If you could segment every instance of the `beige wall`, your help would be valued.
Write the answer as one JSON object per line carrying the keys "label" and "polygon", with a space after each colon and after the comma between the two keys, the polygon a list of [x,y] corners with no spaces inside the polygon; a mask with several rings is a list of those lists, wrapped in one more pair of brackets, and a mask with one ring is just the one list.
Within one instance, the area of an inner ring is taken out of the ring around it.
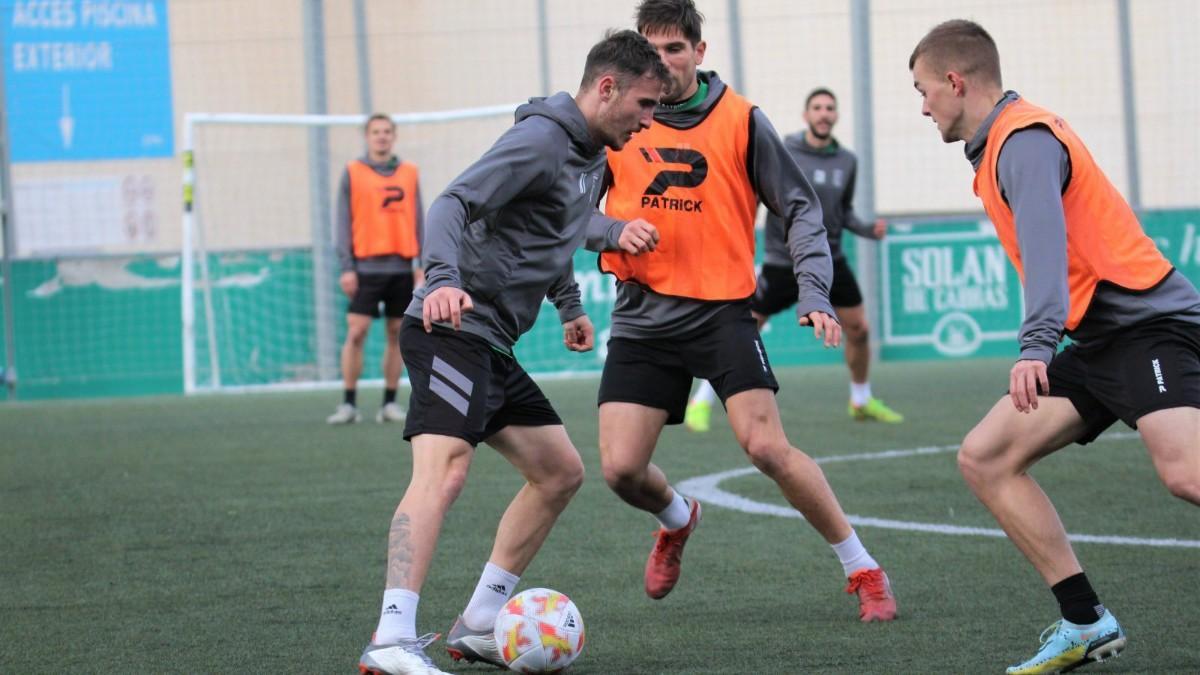
{"label": "beige wall", "polygon": [[[1073,124],[1119,189],[1127,189],[1115,0],[1022,0],[1001,4],[985,0],[876,0],[871,18],[877,210],[890,214],[978,211],[960,144],[945,146],[924,117],[907,68],[908,54],[925,31],[942,20],[960,16],[981,22],[999,42],[1006,85],[1060,113]],[[536,0],[366,0],[374,109],[392,112],[428,111],[516,102],[540,93]],[[190,112],[304,113],[305,95],[301,0],[171,0],[169,6],[176,119]],[[1143,201],[1147,207],[1196,206],[1200,199],[1200,4],[1191,0],[1140,0],[1131,3]],[[198,199],[210,248],[304,243],[310,240],[308,134],[296,128],[209,129],[197,134]],[[739,87],[768,114],[781,134],[799,129],[803,96],[816,85],[830,86],[839,95],[843,118],[836,133],[847,146],[856,147],[848,2],[798,2],[794,0],[742,0],[740,4],[744,77]],[[179,245],[179,162],[172,160],[23,164],[14,166],[15,181],[96,176],[149,176],[154,186],[155,235],[111,246],[112,250],[176,250]],[[575,91],[587,49],[609,28],[632,24],[633,0],[547,0],[551,89]],[[481,122],[428,125],[402,129],[397,151],[420,166],[426,204],[511,122],[502,116]],[[352,0],[325,0],[328,112],[336,114],[360,113]],[[709,48],[704,66],[733,78],[727,0],[700,0]],[[344,161],[360,152],[359,132],[349,127],[330,134],[330,192]]]}

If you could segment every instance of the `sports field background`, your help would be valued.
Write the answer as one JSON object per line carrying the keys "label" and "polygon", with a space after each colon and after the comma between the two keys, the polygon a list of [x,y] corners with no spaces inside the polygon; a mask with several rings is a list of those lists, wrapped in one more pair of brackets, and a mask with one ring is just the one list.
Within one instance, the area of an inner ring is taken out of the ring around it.
{"label": "sports field background", "polygon": [[[349,673],[378,618],[388,520],[407,482],[410,455],[397,427],[366,423],[344,429],[325,426],[331,392],[22,403],[0,405],[0,618],[0,672],[179,673]],[[687,547],[682,583],[662,602],[645,598],[640,577],[655,525],[650,517],[625,506],[602,484],[598,463],[594,379],[543,383],[585,459],[589,477],[519,587],[547,586],[566,592],[578,603],[587,627],[587,647],[573,672],[582,674],[671,673],[990,673],[1033,654],[1040,631],[1058,616],[1052,597],[1008,540],[860,526],[859,535],[890,572],[902,613],[894,624],[860,624],[834,555],[820,538],[800,520],[749,514],[706,503],[703,523]],[[1034,469],[1074,534],[1189,540],[1192,548],[1079,543],[1076,547],[1105,604],[1115,612],[1131,638],[1125,656],[1096,672],[1197,672],[1194,638],[1200,523],[1196,509],[1167,495],[1138,441],[1123,434],[1059,453]],[[876,391],[909,417],[898,427],[856,423],[845,418],[846,377],[840,365],[780,370],[783,419],[794,443],[819,458],[955,444],[1004,390],[1009,360],[881,364],[873,374]],[[825,469],[848,514],[899,521],[993,529],[996,525],[960,480],[951,450],[913,456],[825,463]],[[448,518],[422,601],[419,630],[445,632],[470,595],[502,509],[521,483],[496,453],[481,446],[463,495]],[[675,482],[747,466],[720,413],[707,436],[668,428],[655,459]],[[757,474],[721,482],[722,489],[758,502],[783,505],[772,483]],[[451,672],[488,673],[494,668],[453,667],[438,643],[433,657]],[[364,412],[373,416],[377,392],[363,391]]]}

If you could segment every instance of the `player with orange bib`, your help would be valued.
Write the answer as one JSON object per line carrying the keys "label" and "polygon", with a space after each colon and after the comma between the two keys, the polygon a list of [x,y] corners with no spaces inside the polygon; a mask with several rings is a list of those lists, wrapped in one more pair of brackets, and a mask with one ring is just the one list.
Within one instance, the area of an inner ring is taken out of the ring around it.
{"label": "player with orange bib", "polygon": [[[997,45],[981,25],[957,19],[936,26],[919,43],[908,60],[915,87],[922,97],[922,114],[934,120],[945,143],[965,141],[965,154],[975,171],[974,188],[1023,284],[1026,312],[1019,334],[1020,358],[1010,371],[1009,394],[999,400],[963,441],[957,460],[968,485],[1051,588],[1062,617],[1043,632],[1039,649],[1032,658],[1007,669],[1009,674],[1058,673],[1118,655],[1128,639],[1114,615],[1104,607],[1077,559],[1055,508],[1028,471],[1038,460],[1072,443],[1087,444],[1118,419],[1138,430],[1160,477],[1173,495],[1200,506],[1200,294],[1188,279],[1176,271],[1144,232],[1134,212],[1102,172],[1081,139],[1061,117],[1003,89]],[[1058,351],[1064,333],[1074,344]],[[1090,469],[1080,464],[1081,478]]]}
{"label": "player with orange bib", "polygon": [[602,251],[600,268],[618,278],[617,298],[599,395],[600,453],[605,481],[626,503],[655,515],[661,526],[645,569],[645,589],[650,598],[663,598],[677,583],[685,543],[701,519],[701,504],[677,493],[651,459],[664,425],[682,423],[693,377],[709,379],[726,407],[735,436],[753,464],[777,484],[786,498],[833,547],[849,580],[848,592],[858,593],[862,621],[891,620],[897,613],[887,576],[860,542],[818,465],[786,439],[774,395],[778,388],[748,303],[755,289],[754,218],[758,200],[786,220],[799,291],[797,318],[830,347],[837,345],[841,334],[827,295],[832,274],[829,249],[816,196],[763,113],[711,73],[697,71],[707,46],[700,36],[703,18],[690,0],[645,0],[637,9],[638,30],[654,44],[671,74],[671,84],[655,114],[653,124],[619,152],[610,152],[606,214],[595,217],[589,231],[589,248]]}
{"label": "player with orange bib", "polygon": [[357,385],[363,369],[364,347],[372,322],[384,315],[386,338],[383,358],[384,396],[376,417],[377,422],[397,422],[405,420],[405,411],[396,398],[404,363],[399,344],[399,333],[404,311],[411,300],[414,288],[424,280],[419,258],[423,211],[419,188],[419,171],[414,163],[400,160],[394,153],[395,124],[387,115],[378,113],[369,117],[364,127],[367,146],[367,155],[347,163],[338,191],[335,230],[336,247],[340,268],[339,285],[349,299],[346,336],[341,353],[343,384],[343,401],[327,419],[328,424],[352,424],[361,420],[357,398]]}

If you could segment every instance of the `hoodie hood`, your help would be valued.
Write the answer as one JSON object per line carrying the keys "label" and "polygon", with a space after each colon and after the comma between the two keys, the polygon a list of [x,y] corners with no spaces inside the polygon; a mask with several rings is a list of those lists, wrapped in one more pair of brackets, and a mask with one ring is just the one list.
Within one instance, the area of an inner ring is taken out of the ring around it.
{"label": "hoodie hood", "polygon": [[673,110],[669,106],[659,105],[654,114],[655,119],[667,125],[678,127],[685,127],[703,119],[721,97],[727,87],[715,71],[701,71],[697,70],[698,79],[707,83],[709,88],[708,93],[704,100],[696,107],[685,110]]}
{"label": "hoodie hood", "polygon": [[528,103],[518,106],[515,112],[515,123],[533,116],[545,117],[552,120],[564,129],[571,139],[585,155],[593,155],[603,151],[603,145],[595,141],[590,134],[586,120],[572,96],[565,92],[559,92],[549,97],[535,97],[530,99]]}
{"label": "hoodie hood", "polygon": [[836,138],[831,138],[831,143],[827,146],[818,148],[807,143],[806,138],[806,131],[801,131],[787,135],[784,140],[785,146],[789,151],[815,155],[827,155],[836,154],[840,146]]}

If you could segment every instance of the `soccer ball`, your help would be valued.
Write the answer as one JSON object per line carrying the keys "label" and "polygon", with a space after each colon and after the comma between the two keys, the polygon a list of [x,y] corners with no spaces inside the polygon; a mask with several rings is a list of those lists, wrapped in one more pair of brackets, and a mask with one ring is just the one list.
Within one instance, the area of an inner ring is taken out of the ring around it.
{"label": "soccer ball", "polygon": [[583,621],[576,606],[565,594],[546,588],[535,588],[521,592],[509,600],[498,614],[494,629],[494,636],[504,662],[514,671],[525,673],[557,673],[571,664],[579,656],[585,642]]}

